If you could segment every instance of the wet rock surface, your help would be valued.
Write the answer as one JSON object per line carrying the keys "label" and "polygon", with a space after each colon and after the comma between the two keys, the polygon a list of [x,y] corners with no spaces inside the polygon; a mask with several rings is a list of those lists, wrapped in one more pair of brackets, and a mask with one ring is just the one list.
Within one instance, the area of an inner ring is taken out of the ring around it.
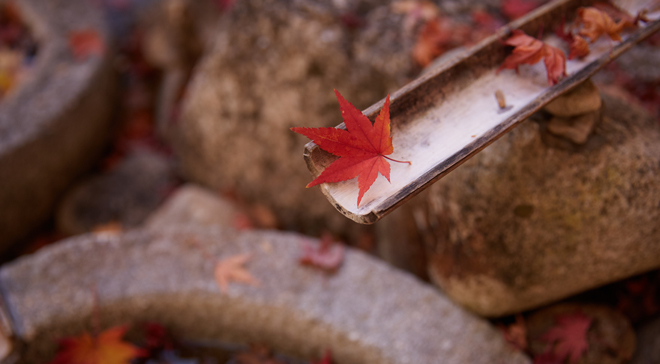
{"label": "wet rock surface", "polygon": [[[454,300],[482,315],[496,316],[519,312],[660,266],[659,228],[657,222],[660,212],[660,195],[656,187],[660,168],[660,126],[645,111],[604,94],[603,119],[587,142],[580,147],[548,144],[553,137],[544,130],[547,121],[526,121],[461,166],[378,224],[379,236],[383,244],[405,244],[417,241],[425,250],[430,277]],[[395,229],[407,220],[421,237],[396,233]]]}
{"label": "wet rock surface", "polygon": [[307,229],[314,232],[329,228],[337,231],[356,226],[335,211],[317,188],[304,189],[312,179],[302,159],[303,146],[307,139],[290,131],[293,126],[323,127],[337,125],[343,121],[332,89],[336,89],[359,108],[366,108],[404,83],[411,66],[409,50],[414,38],[405,38],[401,29],[403,15],[392,13],[388,2],[367,1],[347,2],[312,1],[304,2],[250,0],[237,2],[221,31],[217,35],[215,48],[205,56],[188,89],[181,118],[172,135],[186,176],[192,180],[219,190],[234,190],[248,202],[260,202],[275,211],[283,227],[289,229]]}
{"label": "wet rock surface", "polygon": [[110,46],[101,52],[84,60],[75,60],[68,45],[69,31],[87,29],[95,30],[107,45],[108,37],[100,11],[88,2],[61,0],[49,1],[27,0],[15,3],[39,41],[39,48],[31,74],[0,104],[0,199],[2,206],[0,213],[0,251],[23,238],[48,218],[58,200],[73,181],[89,167],[100,154],[110,131],[110,123],[114,101],[115,80],[110,60]]}
{"label": "wet rock surface", "polygon": [[155,211],[175,184],[172,163],[168,158],[156,153],[145,150],[134,152],[121,161],[114,169],[104,174],[83,181],[72,189],[67,195],[58,209],[57,217],[57,225],[60,232],[69,235],[80,234],[92,231],[97,227],[114,223],[126,229],[139,226]]}
{"label": "wet rock surface", "polygon": [[[234,342],[262,342],[283,353],[306,358],[319,356],[327,347],[332,350],[334,360],[340,363],[462,363],[530,363],[526,357],[507,346],[500,334],[490,324],[459,307],[433,288],[360,252],[349,249],[342,267],[333,276],[298,264],[302,240],[314,243],[318,241],[296,234],[267,231],[237,232],[226,229],[195,229],[163,229],[158,232],[134,231],[123,234],[91,234],[72,239],[6,265],[0,271],[0,281],[18,336],[29,343],[24,363],[42,362],[53,353],[57,338],[77,333],[90,323],[94,300],[91,285],[98,291],[99,316],[103,327],[120,323],[154,320],[172,329],[174,334],[192,339],[213,338]],[[204,253],[220,259],[243,253],[253,254],[246,267],[260,283],[258,287],[230,283],[227,294],[221,294],[213,276],[213,262]]]}

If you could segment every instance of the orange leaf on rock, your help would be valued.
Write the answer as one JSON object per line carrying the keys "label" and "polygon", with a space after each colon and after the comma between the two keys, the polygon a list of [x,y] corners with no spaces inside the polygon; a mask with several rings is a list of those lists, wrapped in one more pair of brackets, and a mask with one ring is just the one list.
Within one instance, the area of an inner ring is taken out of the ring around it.
{"label": "orange leaf on rock", "polygon": [[226,293],[228,290],[228,285],[230,281],[234,281],[255,286],[259,286],[259,281],[252,276],[252,274],[243,267],[251,257],[251,254],[247,253],[232,256],[226,259],[220,261],[216,264],[214,272],[215,279],[222,293]]}
{"label": "orange leaf on rock", "polygon": [[506,44],[515,47],[511,54],[504,60],[503,64],[499,67],[498,72],[504,69],[516,69],[523,64],[536,64],[543,58],[546,69],[549,85],[555,85],[561,77],[565,75],[566,62],[564,53],[560,50],[524,33],[522,30],[514,30],[512,36],[504,42]]}
{"label": "orange leaf on rock", "polygon": [[311,139],[322,149],[340,157],[326,168],[317,178],[306,186],[310,187],[324,183],[340,182],[358,177],[359,192],[357,202],[358,207],[365,193],[375,181],[380,172],[389,182],[390,172],[390,166],[386,159],[394,160],[385,156],[393,153],[392,137],[390,136],[389,95],[374,124],[356,108],[341,96],[339,92],[335,90],[347,131],[333,127],[321,128],[294,127],[290,129]]}
{"label": "orange leaf on rock", "polygon": [[626,18],[622,19],[618,22],[615,22],[608,14],[603,11],[593,7],[588,7],[578,9],[578,15],[579,21],[583,24],[583,28],[579,30],[579,34],[589,38],[591,42],[593,42],[603,35],[608,35],[613,40],[618,41],[622,40],[619,34],[624,28],[634,26],[633,22]]}
{"label": "orange leaf on rock", "polygon": [[70,49],[74,56],[78,60],[84,60],[91,56],[102,54],[105,48],[105,44],[98,31],[91,29],[85,29],[87,30],[74,31],[69,34],[68,40]]}
{"label": "orange leaf on rock", "polygon": [[580,358],[588,348],[587,333],[593,320],[580,312],[576,312],[572,314],[560,315],[556,318],[557,325],[546,332],[541,338],[548,343],[555,343],[554,353],[556,357],[563,361],[568,357],[570,363],[577,363]]}
{"label": "orange leaf on rock", "polygon": [[127,326],[114,327],[102,332],[97,336],[93,336],[88,333],[85,333],[78,337],[74,337],[63,339],[60,344],[60,349],[56,357],[50,364],[129,364],[132,359],[145,355],[144,351],[127,342],[121,341],[128,328]]}

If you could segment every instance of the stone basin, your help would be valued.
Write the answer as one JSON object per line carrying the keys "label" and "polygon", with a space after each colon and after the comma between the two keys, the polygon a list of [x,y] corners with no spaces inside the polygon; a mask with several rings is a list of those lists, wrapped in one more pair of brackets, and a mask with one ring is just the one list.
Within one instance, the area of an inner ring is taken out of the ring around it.
{"label": "stone basin", "polygon": [[71,31],[88,30],[96,31],[105,44],[109,43],[101,12],[88,1],[52,0],[14,0],[38,44],[38,53],[27,76],[0,104],[0,231],[0,251],[24,237],[47,218],[61,195],[74,179],[87,169],[100,153],[109,132],[114,97],[115,79],[108,45],[102,52],[78,61],[72,54],[68,41]]}
{"label": "stone basin", "polygon": [[[304,358],[319,358],[326,348],[332,349],[335,362],[347,364],[424,363],[530,363],[529,359],[506,344],[497,330],[486,321],[457,306],[432,287],[413,277],[359,251],[348,249],[345,261],[336,273],[330,274],[298,264],[300,243],[304,240],[316,244],[317,240],[296,234],[268,231],[237,232],[226,228],[173,227],[159,231],[135,230],[122,234],[96,233],[73,238],[6,265],[0,271],[0,286],[15,337],[26,344],[19,363],[44,363],[53,357],[57,338],[89,330],[94,298],[91,287],[96,286],[100,321],[103,327],[125,323],[156,321],[171,329],[176,336],[197,340],[219,339],[231,343],[261,342],[284,354]],[[245,266],[261,284],[253,286],[230,283],[228,293],[221,293],[213,277],[214,261],[242,253],[252,253],[252,258]]]}

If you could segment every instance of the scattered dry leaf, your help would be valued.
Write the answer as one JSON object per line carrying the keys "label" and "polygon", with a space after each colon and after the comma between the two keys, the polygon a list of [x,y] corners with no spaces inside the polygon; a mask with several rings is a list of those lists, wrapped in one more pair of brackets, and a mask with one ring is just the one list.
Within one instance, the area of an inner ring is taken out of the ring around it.
{"label": "scattered dry leaf", "polygon": [[342,181],[358,177],[359,194],[357,200],[357,205],[359,206],[363,196],[381,173],[389,182],[390,172],[390,166],[386,159],[399,162],[386,156],[393,153],[392,139],[390,135],[389,100],[388,96],[382,109],[374,124],[356,108],[342,97],[340,93],[335,90],[347,131],[333,127],[319,128],[294,127],[290,129],[311,139],[322,149],[340,157],[326,168],[317,178],[307,185],[308,188],[322,183],[330,183]]}
{"label": "scattered dry leaf", "polygon": [[453,38],[453,34],[454,28],[448,20],[444,18],[436,18],[426,22],[419,32],[417,36],[416,42],[412,50],[412,57],[420,66],[425,67],[441,54],[446,51]]}
{"label": "scattered dry leaf", "polygon": [[578,35],[573,35],[572,41],[569,46],[570,47],[570,51],[568,59],[581,58],[587,56],[590,52],[588,43],[582,36]]}
{"label": "scattered dry leaf", "polygon": [[84,60],[92,56],[101,55],[105,49],[105,45],[103,40],[97,31],[93,29],[85,29],[87,30],[74,31],[69,34],[69,47],[74,56],[74,58],[80,61]]}
{"label": "scattered dry leaf", "polygon": [[334,243],[332,237],[326,233],[321,238],[320,244],[316,245],[304,240],[303,239],[301,247],[302,253],[300,260],[300,264],[312,265],[328,271],[335,271],[340,266],[344,259],[345,253],[345,246],[340,243]]}
{"label": "scattered dry leaf", "polygon": [[84,333],[78,337],[72,337],[63,339],[60,343],[60,348],[58,354],[50,364],[129,364],[132,359],[145,355],[144,351],[122,340],[122,339],[128,328],[127,326],[114,327],[102,332],[97,336],[93,336],[88,333]]}
{"label": "scattered dry leaf", "polygon": [[579,30],[579,34],[588,38],[589,38],[592,43],[603,35],[608,35],[613,40],[618,41],[622,40],[619,34],[624,28],[635,26],[627,17],[622,19],[616,24],[609,15],[603,11],[593,7],[587,7],[578,9],[578,19],[583,24],[583,28]]}
{"label": "scattered dry leaf", "polygon": [[555,85],[561,77],[565,76],[566,61],[564,53],[560,50],[524,33],[522,30],[514,30],[512,36],[504,42],[506,44],[515,47],[512,52],[504,61],[498,70],[498,72],[504,69],[514,69],[517,71],[518,66],[525,64],[536,64],[543,58],[547,74],[549,85]]}
{"label": "scattered dry leaf", "polygon": [[222,293],[227,293],[229,281],[234,281],[240,283],[248,284],[254,286],[259,286],[259,281],[250,274],[250,272],[243,267],[253,256],[249,253],[232,256],[220,261],[216,264],[214,272],[215,279]]}
{"label": "scattered dry leaf", "polygon": [[587,333],[593,320],[580,312],[574,312],[576,313],[560,315],[556,317],[556,323],[558,324],[546,332],[541,339],[551,344],[555,343],[553,352],[562,362],[568,357],[570,363],[577,363],[580,358],[588,348]]}

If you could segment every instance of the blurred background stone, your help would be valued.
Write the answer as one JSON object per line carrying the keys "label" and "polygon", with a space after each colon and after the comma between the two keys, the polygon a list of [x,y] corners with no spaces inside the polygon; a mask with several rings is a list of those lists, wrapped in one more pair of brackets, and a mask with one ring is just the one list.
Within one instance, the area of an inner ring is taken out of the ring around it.
{"label": "blurred background stone", "polygon": [[[432,287],[361,252],[348,248],[341,269],[332,275],[298,264],[302,241],[318,245],[318,240],[297,234],[271,231],[238,232],[228,229],[194,227],[190,228],[133,231],[118,235],[90,234],[71,239],[1,267],[0,278],[4,298],[17,325],[15,334],[28,343],[23,359],[25,364],[42,363],[53,355],[58,338],[78,333],[90,322],[95,303],[92,286],[98,294],[96,317],[103,327],[129,322],[155,321],[171,329],[175,335],[189,339],[218,340],[235,343],[261,342],[283,353],[304,358],[319,357],[324,350],[331,349],[334,361],[349,364],[489,364],[496,362],[515,364],[531,363],[522,353],[512,350],[489,323],[464,310]],[[218,260],[244,253],[253,255],[245,268],[262,283],[257,287],[230,282],[227,293],[221,293],[214,279],[213,267]]]}
{"label": "blurred background stone", "polygon": [[158,207],[175,185],[172,165],[170,160],[156,153],[145,150],[138,150],[131,153],[114,168],[104,174],[95,176],[81,182],[66,195],[58,209],[56,220],[59,231],[68,235],[82,234],[111,223],[116,223],[120,228],[127,229],[141,225],[147,218]]}
{"label": "blurred background stone", "polygon": [[[48,219],[65,190],[99,157],[109,137],[117,82],[111,63],[112,49],[101,12],[89,2],[61,0],[46,1],[27,0],[14,3],[25,17],[26,22],[39,41],[39,48],[30,74],[0,104],[0,200],[2,204],[0,211],[0,250],[5,250],[12,244],[27,236],[35,228]],[[104,44],[102,51],[83,60],[76,60],[73,56],[68,42],[70,31],[88,29],[96,33]]]}
{"label": "blurred background stone", "polygon": [[405,40],[400,30],[403,15],[392,13],[388,2],[370,1],[342,2],[298,2],[249,0],[237,2],[216,37],[214,50],[204,57],[186,93],[181,120],[174,126],[171,135],[185,175],[189,179],[217,190],[232,190],[249,203],[262,203],[274,212],[282,227],[316,233],[326,228],[340,234],[362,228],[344,218],[333,208],[316,188],[303,188],[312,179],[302,159],[302,147],[306,139],[288,130],[294,126],[335,126],[343,121],[332,88],[337,89],[359,108],[365,108],[402,85],[412,65],[408,50],[413,38]]}

